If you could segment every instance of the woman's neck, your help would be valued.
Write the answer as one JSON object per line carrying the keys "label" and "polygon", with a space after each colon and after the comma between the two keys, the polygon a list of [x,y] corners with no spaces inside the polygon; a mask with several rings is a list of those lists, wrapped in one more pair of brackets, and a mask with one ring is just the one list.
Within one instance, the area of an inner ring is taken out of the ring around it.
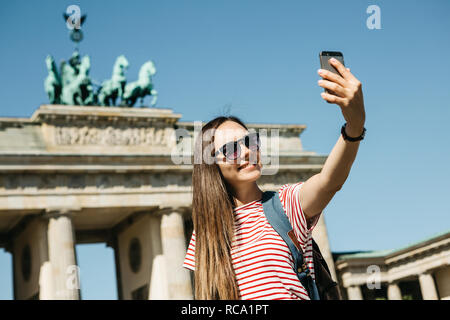
{"label": "woman's neck", "polygon": [[235,203],[236,207],[238,207],[246,204],[253,201],[261,199],[263,193],[257,185],[256,183],[251,183],[253,184],[245,185],[240,184],[239,188],[234,188],[234,195]]}

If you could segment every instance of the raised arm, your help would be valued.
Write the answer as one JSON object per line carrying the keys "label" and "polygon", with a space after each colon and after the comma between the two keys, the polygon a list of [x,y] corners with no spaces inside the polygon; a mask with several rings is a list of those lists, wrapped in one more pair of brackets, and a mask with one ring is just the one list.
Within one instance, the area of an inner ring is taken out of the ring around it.
{"label": "raised arm", "polygon": [[[303,211],[306,217],[310,218],[322,212],[331,200],[337,191],[341,189],[345,182],[350,172],[351,167],[356,157],[360,142],[351,142],[343,139],[341,134],[328,157],[320,173],[309,178],[304,184],[300,190],[299,195]],[[361,135],[363,131],[365,120],[365,112],[361,82],[346,68],[337,60],[330,59],[330,63],[339,71],[340,76],[326,70],[319,70],[318,73],[323,79],[318,82],[319,86],[333,91],[336,95],[325,92],[321,93],[323,99],[329,103],[333,103],[340,106],[343,116],[347,124],[345,131],[348,136],[353,137],[357,137]]]}

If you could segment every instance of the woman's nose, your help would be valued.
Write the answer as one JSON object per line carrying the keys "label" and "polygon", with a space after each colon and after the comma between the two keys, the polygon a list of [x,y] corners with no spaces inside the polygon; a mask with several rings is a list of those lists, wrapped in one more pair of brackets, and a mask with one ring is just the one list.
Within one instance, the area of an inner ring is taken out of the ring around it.
{"label": "woman's nose", "polygon": [[245,162],[247,161],[251,163],[257,163],[258,161],[259,151],[254,150],[253,154],[252,151],[252,149],[248,148],[243,141],[240,142],[241,150],[239,160],[241,162]]}
{"label": "woman's nose", "polygon": [[240,141],[239,144],[240,150],[241,148],[240,157],[239,155],[240,160],[244,160],[248,157],[247,156],[250,151],[245,145],[244,141]]}
{"label": "woman's nose", "polygon": [[243,161],[244,160],[248,157],[249,152],[250,154],[250,149],[246,147],[245,143],[242,141],[240,141],[240,146],[241,150],[240,157]]}

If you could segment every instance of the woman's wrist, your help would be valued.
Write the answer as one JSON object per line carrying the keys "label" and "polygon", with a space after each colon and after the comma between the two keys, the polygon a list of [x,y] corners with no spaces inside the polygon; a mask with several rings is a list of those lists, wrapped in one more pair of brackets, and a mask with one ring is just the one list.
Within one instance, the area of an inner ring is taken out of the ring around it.
{"label": "woman's wrist", "polygon": [[347,123],[345,128],[345,132],[347,136],[352,137],[359,137],[362,133],[364,129],[364,124],[362,125],[357,125],[359,126],[353,125],[353,126]]}

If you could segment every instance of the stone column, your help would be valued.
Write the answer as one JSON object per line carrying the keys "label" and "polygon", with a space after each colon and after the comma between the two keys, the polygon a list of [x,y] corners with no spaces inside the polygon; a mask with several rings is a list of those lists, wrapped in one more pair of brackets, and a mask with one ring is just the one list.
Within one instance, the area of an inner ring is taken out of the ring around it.
{"label": "stone column", "polygon": [[[443,262],[444,266],[440,268],[434,272],[434,277],[438,293],[441,300],[450,300],[450,265],[445,266],[444,261]],[[444,260],[444,256],[442,259]]]}
{"label": "stone column", "polygon": [[347,289],[348,300],[363,300],[362,292],[360,286],[349,286]]}
{"label": "stone column", "polygon": [[169,299],[189,300],[193,299],[192,289],[189,271],[182,267],[182,266],[186,253],[183,216],[178,212],[172,211],[169,213],[163,214],[161,222],[161,239],[167,278],[168,292]]}
{"label": "stone column", "polygon": [[53,298],[56,300],[77,300],[80,298],[79,289],[78,268],[76,264],[74,231],[70,212],[66,211],[49,211],[46,216],[48,217],[48,242],[49,260],[51,267],[51,273],[52,285],[54,291]]}
{"label": "stone column", "polygon": [[419,275],[419,281],[423,300],[438,300],[438,296],[436,288],[432,274],[427,272],[428,273],[423,273]]}
{"label": "stone column", "polygon": [[331,274],[333,280],[337,282],[337,277],[335,269],[334,261],[333,259],[331,250],[324,216],[325,212],[322,213],[313,231],[312,235],[315,241],[318,245],[322,255],[326,262]]}
{"label": "stone column", "polygon": [[388,300],[402,300],[402,296],[401,291],[398,285],[398,283],[394,283],[394,282],[388,284],[387,293]]}
{"label": "stone column", "polygon": [[7,250],[11,252],[13,257],[14,299],[20,300],[31,299],[39,299],[42,292],[40,285],[42,267],[48,260],[47,222],[36,215],[30,215],[24,217],[11,232],[8,238],[9,242]]}
{"label": "stone column", "polygon": [[153,260],[153,265],[152,269],[150,285],[149,294],[149,300],[169,300],[170,298],[168,287],[168,276],[166,272],[166,266],[163,255],[157,255]]}
{"label": "stone column", "polygon": [[53,300],[55,299],[54,294],[55,291],[53,285],[53,281],[54,283],[52,276],[53,270],[52,272],[52,267],[49,261],[47,261],[42,264],[40,268],[39,285],[39,300]]}

